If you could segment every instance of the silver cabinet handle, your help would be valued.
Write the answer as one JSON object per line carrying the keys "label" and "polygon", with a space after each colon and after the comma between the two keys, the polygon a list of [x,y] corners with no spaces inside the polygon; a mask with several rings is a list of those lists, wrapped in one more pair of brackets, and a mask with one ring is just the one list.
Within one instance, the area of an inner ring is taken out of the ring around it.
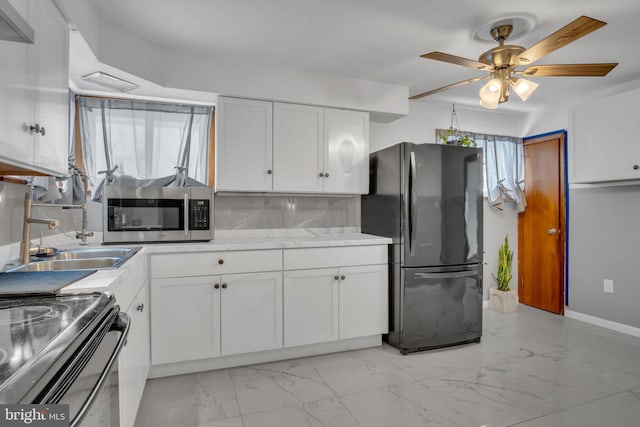
{"label": "silver cabinet handle", "polygon": [[142,303],[140,303],[136,308],[137,311],[142,312],[144,309],[144,304]]}
{"label": "silver cabinet handle", "polygon": [[549,228],[548,230],[548,234],[551,235],[556,235],[558,231],[554,228]]}
{"label": "silver cabinet handle", "polygon": [[41,127],[37,122],[35,125],[31,125],[29,128],[29,129],[32,134],[34,133],[38,133],[43,136],[45,136],[46,132],[45,128],[43,126]]}

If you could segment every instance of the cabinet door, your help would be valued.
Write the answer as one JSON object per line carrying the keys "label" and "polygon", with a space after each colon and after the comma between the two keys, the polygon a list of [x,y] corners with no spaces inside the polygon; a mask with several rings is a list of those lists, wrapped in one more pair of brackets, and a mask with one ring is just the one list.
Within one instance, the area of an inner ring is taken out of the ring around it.
{"label": "cabinet door", "polygon": [[324,191],[330,193],[340,193],[363,194],[368,193],[369,163],[369,113],[330,109],[324,109],[324,132],[325,168]]}
{"label": "cabinet door", "polygon": [[388,270],[387,265],[374,265],[370,266],[346,267],[340,268],[339,301],[340,331],[340,339],[382,334],[388,332]]}
{"label": "cabinet door", "polygon": [[119,359],[119,386],[120,420],[122,427],[133,427],[139,405],[145,385],[150,365],[149,318],[148,284],[145,284],[140,291],[127,311],[131,324],[126,346],[122,349]]}
{"label": "cabinet door", "polygon": [[282,272],[268,272],[265,273],[222,275],[220,316],[221,320],[221,355],[227,355],[282,348]]}
{"label": "cabinet door", "polygon": [[640,122],[638,118],[640,111],[640,90],[636,89],[607,99],[597,104],[582,108],[572,113],[572,129],[569,134],[570,166],[571,182],[582,183],[640,179],[640,147],[634,137],[640,133]]}
{"label": "cabinet door", "polygon": [[[34,46],[29,44],[0,40],[0,161],[9,160],[15,160],[22,164],[30,164],[33,158],[33,137],[28,130],[28,126],[32,124],[33,116],[32,108],[34,92],[34,72],[30,68],[29,57]],[[11,0],[11,4],[23,18],[33,26],[30,17],[30,0]]]}
{"label": "cabinet door", "polygon": [[152,365],[201,359],[217,356],[220,352],[220,323],[219,318],[220,292],[214,289],[214,284],[219,282],[219,277],[195,277],[152,279],[151,300],[153,308],[151,315],[151,337]]}
{"label": "cabinet door", "polygon": [[286,347],[338,340],[338,286],[339,280],[338,269],[324,269],[284,271],[284,306],[283,310],[284,324],[284,346]]}
{"label": "cabinet door", "polygon": [[219,97],[216,108],[216,165],[215,169],[216,177],[215,187],[217,191],[250,191],[263,192],[272,190],[272,103],[260,101]]}
{"label": "cabinet door", "polygon": [[49,170],[58,175],[67,174],[69,133],[68,135],[68,125],[69,105],[68,101],[69,85],[69,55],[68,26],[51,0],[33,2],[32,12],[36,36],[35,56],[36,70],[34,109],[34,122],[38,124],[45,129],[44,135],[36,133],[35,139],[33,163],[38,167]]}
{"label": "cabinet door", "polygon": [[324,173],[323,166],[323,109],[316,107],[278,103],[274,103],[273,148],[273,190],[281,192],[322,192],[323,188]]}

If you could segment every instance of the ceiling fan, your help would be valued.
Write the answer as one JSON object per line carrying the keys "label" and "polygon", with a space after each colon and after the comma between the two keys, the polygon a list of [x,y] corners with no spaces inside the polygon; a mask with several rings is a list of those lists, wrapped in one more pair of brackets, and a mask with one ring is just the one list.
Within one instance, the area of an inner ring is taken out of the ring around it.
{"label": "ceiling fan", "polygon": [[[536,90],[538,84],[519,76],[535,77],[558,76],[606,76],[618,63],[529,65],[556,50],[604,26],[605,22],[585,16],[581,16],[564,27],[527,49],[517,45],[506,45],[505,41],[513,31],[512,24],[499,24],[491,29],[491,36],[500,45],[481,54],[477,61],[437,51],[421,55],[424,58],[450,63],[489,72],[486,76],[472,78],[412,96],[408,99],[417,99],[449,89],[484,80],[491,80],[479,90],[480,103],[484,108],[494,109],[501,103],[508,101],[510,87],[524,102]],[[529,66],[521,70],[516,67]]]}

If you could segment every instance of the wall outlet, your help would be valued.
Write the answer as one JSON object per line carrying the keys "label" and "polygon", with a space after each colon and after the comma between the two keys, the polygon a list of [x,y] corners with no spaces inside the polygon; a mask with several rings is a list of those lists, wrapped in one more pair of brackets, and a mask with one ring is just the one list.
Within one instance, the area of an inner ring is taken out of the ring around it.
{"label": "wall outlet", "polygon": [[604,292],[607,293],[614,293],[613,280],[608,279],[604,279],[603,282],[604,288]]}

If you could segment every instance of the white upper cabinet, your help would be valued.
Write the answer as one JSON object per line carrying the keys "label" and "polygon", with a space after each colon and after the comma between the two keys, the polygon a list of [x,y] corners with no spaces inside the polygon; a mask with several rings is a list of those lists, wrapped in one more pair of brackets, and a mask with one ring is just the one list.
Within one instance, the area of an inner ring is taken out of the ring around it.
{"label": "white upper cabinet", "polygon": [[589,183],[640,179],[640,145],[635,139],[640,132],[640,90],[635,90],[608,98],[601,102],[577,109],[572,112],[571,121],[572,126],[568,136],[569,140],[570,180],[575,183]]}
{"label": "white upper cabinet", "polygon": [[[275,103],[220,97],[216,111],[216,191],[229,191],[299,193],[363,194],[368,193],[369,113],[282,103]],[[272,123],[270,119],[272,108],[273,112]]]}
{"label": "white upper cabinet", "polygon": [[324,159],[323,136],[323,108],[291,104],[274,103],[274,120],[273,131],[274,135],[273,182],[273,191],[280,192],[323,192],[324,172],[323,165]]}
{"label": "white upper cabinet", "polygon": [[272,190],[272,103],[268,102],[233,98],[219,97],[216,108],[216,121],[215,125],[216,141],[216,148],[215,187],[217,191],[267,192]]}
{"label": "white upper cabinet", "polygon": [[50,0],[38,1],[20,0],[11,3],[35,31],[35,44],[0,41],[0,169],[5,173],[25,174],[30,171],[53,175],[62,175],[67,173],[68,141],[68,26],[54,5]]}
{"label": "white upper cabinet", "polygon": [[40,132],[34,132],[34,164],[43,169],[67,173],[69,135],[68,137],[69,93],[68,87],[69,81],[68,26],[51,1],[37,1],[34,11],[37,52],[35,56],[37,63],[35,102],[34,122],[41,126]]}
{"label": "white upper cabinet", "polygon": [[368,194],[369,167],[369,113],[331,109],[324,109],[324,132],[325,170],[324,191],[330,193]]}

